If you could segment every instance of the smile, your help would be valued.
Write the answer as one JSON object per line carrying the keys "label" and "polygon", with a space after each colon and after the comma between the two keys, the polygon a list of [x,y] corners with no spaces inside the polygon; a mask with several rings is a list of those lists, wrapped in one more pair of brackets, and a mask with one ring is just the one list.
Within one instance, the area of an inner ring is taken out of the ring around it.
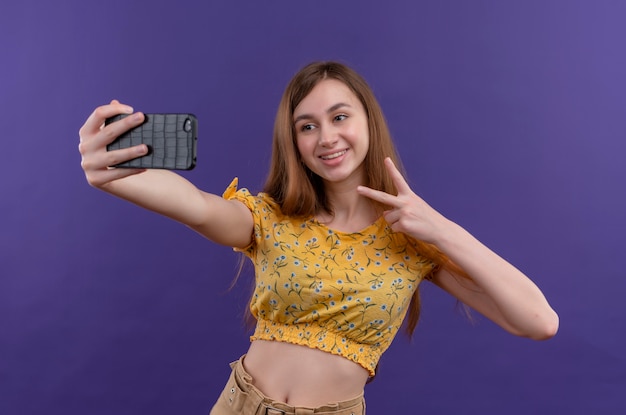
{"label": "smile", "polygon": [[327,155],[320,156],[321,159],[325,160],[329,160],[334,159],[343,155],[347,152],[347,149],[341,151],[339,151],[335,153]]}

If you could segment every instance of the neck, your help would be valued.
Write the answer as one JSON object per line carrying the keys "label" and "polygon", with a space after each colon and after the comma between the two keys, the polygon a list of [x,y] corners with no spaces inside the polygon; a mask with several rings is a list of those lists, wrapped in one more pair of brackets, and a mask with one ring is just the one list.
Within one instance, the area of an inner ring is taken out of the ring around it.
{"label": "neck", "polygon": [[356,190],[357,186],[361,184],[361,180],[353,183],[348,182],[334,183],[325,182],[325,190],[332,209],[332,213],[324,212],[319,212],[316,216],[318,221],[334,229],[349,232],[356,232],[361,230],[375,222],[379,215],[372,201],[358,194]]}

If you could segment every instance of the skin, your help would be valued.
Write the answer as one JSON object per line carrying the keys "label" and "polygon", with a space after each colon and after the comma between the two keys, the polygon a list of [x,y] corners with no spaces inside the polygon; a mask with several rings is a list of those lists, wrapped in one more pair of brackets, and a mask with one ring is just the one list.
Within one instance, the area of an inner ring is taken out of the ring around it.
{"label": "skin", "polygon": [[369,135],[367,115],[360,101],[346,85],[339,81],[331,79],[322,81],[303,99],[295,109],[293,115],[296,134],[296,143],[301,157],[308,168],[323,179],[326,193],[331,203],[335,208],[334,215],[322,212],[316,216],[319,221],[332,228],[346,232],[356,232],[376,221],[376,214],[369,199],[361,197],[355,190],[364,180],[365,175],[363,163],[369,148]]}
{"label": "skin", "polygon": [[[335,80],[326,80],[319,83],[294,111],[298,149],[305,164],[323,179],[334,214],[320,214],[317,219],[331,228],[347,232],[359,231],[375,221],[377,217],[371,201],[375,200],[391,207],[383,216],[394,230],[434,244],[471,276],[473,281],[464,280],[446,271],[439,271],[433,278],[434,283],[513,334],[539,340],[552,337],[558,329],[558,317],[535,284],[526,276],[477,240],[460,226],[443,216],[412,191],[404,178],[388,158],[385,165],[399,191],[396,196],[362,186],[363,180],[363,159],[368,150],[369,140],[365,111],[356,97],[346,86]],[[82,156],[82,164],[88,183],[97,188],[183,223],[216,243],[236,247],[245,247],[250,243],[253,229],[252,214],[242,203],[201,191],[184,178],[170,171],[150,170],[112,169],[108,166],[146,154],[145,146],[107,152],[105,146],[122,133],[144,121],[142,113],[134,113],[131,107],[113,101],[108,105],[97,108],[81,128],[79,150]],[[244,364],[258,389],[274,399],[298,406],[320,406],[330,402],[350,399],[362,393],[369,374],[363,367],[342,357],[305,347],[281,342],[255,341],[250,345]],[[103,126],[105,118],[122,113],[134,115],[107,126]],[[332,154],[342,154],[330,161],[320,158]]]}
{"label": "skin", "polygon": [[357,182],[361,182],[364,176],[362,164],[367,154],[369,143],[368,123],[364,108],[361,103],[343,83],[335,80],[326,80],[319,83],[300,103],[294,110],[294,120],[296,132],[296,141],[299,153],[304,162],[310,169],[324,180],[326,186],[334,186],[338,184],[345,184],[352,185]]}
{"label": "skin", "polygon": [[406,233],[411,236],[434,244],[471,276],[474,281],[467,281],[443,269],[434,275],[433,282],[467,305],[484,315],[506,330],[513,334],[538,340],[552,338],[558,330],[558,317],[536,285],[520,271],[489,249],[459,225],[444,217],[413,192],[402,175],[389,158],[385,160],[385,166],[390,173],[399,192],[396,196],[362,186],[357,189],[359,194],[393,207],[384,213],[384,217],[394,231]]}

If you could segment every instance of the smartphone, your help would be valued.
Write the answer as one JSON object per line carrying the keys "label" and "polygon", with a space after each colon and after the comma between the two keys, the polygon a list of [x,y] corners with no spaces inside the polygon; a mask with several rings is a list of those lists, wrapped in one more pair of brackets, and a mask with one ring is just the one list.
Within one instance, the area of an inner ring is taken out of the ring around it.
{"label": "smartphone", "polygon": [[[194,168],[196,163],[197,129],[197,118],[192,114],[179,114],[146,114],[144,123],[128,131],[107,146],[108,151],[126,148],[146,143],[148,147],[148,154],[110,167],[141,168],[166,169],[173,170],[190,170]],[[128,116],[126,115],[119,115],[105,120],[105,126]]]}

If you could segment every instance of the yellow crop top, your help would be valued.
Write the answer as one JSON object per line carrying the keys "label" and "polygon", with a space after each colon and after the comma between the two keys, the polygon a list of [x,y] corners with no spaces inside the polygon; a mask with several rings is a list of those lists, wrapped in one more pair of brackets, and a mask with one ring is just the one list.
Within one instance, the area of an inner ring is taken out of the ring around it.
{"label": "yellow crop top", "polygon": [[383,218],[357,233],[344,233],[330,229],[314,219],[301,219],[285,216],[271,197],[262,192],[253,197],[246,188],[238,190],[236,177],[223,194],[224,199],[235,199],[244,203],[251,211],[254,219],[254,238],[252,243],[241,251],[253,261],[255,267],[256,285],[250,304],[251,311],[258,321],[251,340],[266,340],[283,341],[318,349],[348,358],[364,367],[373,376],[380,357],[388,347],[400,328],[412,296],[422,279],[434,270],[435,264],[417,252],[414,239],[391,230]]}

